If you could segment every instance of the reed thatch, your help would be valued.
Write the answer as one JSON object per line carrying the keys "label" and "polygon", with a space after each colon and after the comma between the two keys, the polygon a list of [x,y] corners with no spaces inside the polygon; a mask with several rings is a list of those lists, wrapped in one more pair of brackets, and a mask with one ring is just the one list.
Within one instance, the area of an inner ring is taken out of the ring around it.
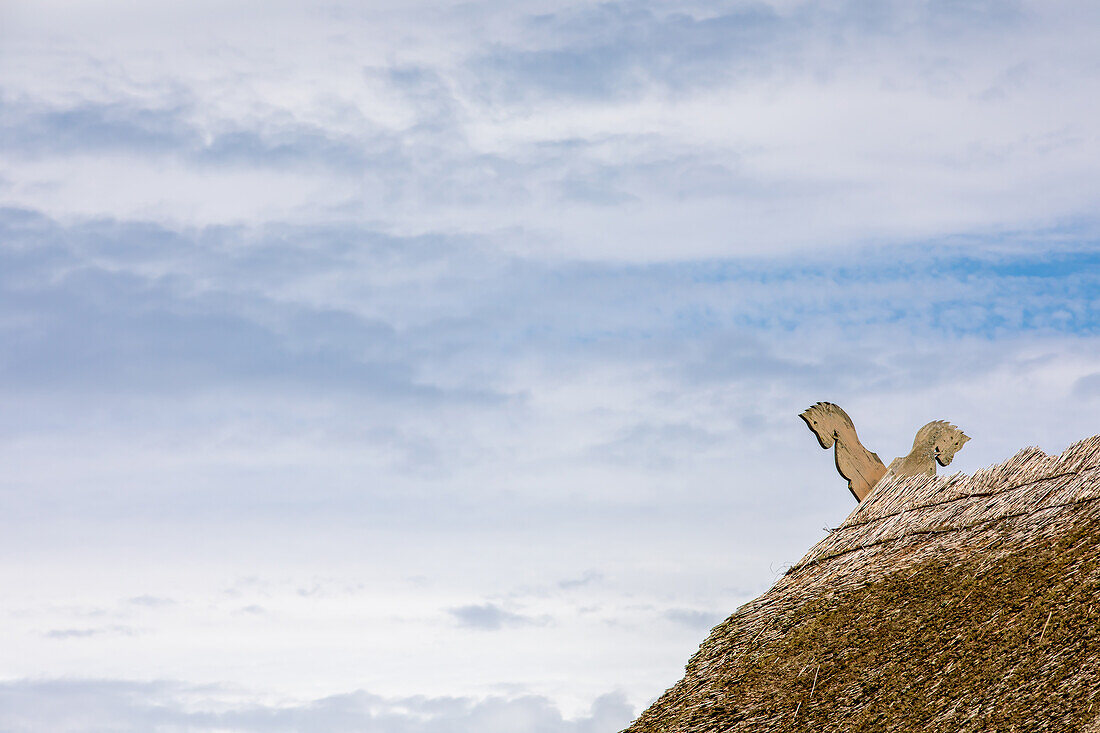
{"label": "reed thatch", "polygon": [[765,593],[716,626],[687,665],[685,676],[626,729],[630,733],[716,733],[734,731],[1100,731],[1100,438],[1079,441],[1057,457],[1029,447],[1006,462],[968,476],[883,478],[856,510]]}

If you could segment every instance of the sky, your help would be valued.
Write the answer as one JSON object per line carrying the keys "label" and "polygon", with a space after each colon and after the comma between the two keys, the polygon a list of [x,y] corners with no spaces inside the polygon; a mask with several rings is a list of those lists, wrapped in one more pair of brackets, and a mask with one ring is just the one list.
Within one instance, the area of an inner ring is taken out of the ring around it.
{"label": "sky", "polygon": [[382,733],[600,733],[619,730],[674,681],[713,625],[768,588],[856,505],[798,413],[819,399],[840,403],[884,462],[907,452],[918,426],[947,418],[973,438],[946,471],[972,472],[1034,444],[1053,454],[1100,430],[1100,7],[1090,2],[622,0],[603,3],[389,0],[367,2],[18,0],[0,5],[0,578],[0,729],[8,731],[368,731]]}

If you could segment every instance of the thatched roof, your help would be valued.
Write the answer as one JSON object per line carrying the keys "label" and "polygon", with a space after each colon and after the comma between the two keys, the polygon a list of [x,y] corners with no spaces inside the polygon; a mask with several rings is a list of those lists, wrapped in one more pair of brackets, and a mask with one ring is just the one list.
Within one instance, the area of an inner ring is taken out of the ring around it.
{"label": "thatched roof", "polygon": [[716,733],[728,731],[1100,731],[1100,438],[1079,441],[1057,457],[1029,447],[1004,463],[967,476],[883,478],[856,510],[766,592],[716,627],[687,665],[685,676],[626,729],[631,733]]}

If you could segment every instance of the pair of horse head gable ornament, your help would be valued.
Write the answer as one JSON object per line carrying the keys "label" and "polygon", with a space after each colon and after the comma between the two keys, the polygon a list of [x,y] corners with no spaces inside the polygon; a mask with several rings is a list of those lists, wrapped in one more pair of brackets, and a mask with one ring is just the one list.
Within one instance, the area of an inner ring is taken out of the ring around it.
{"label": "pair of horse head gable ornament", "polygon": [[864,447],[859,440],[853,422],[844,410],[832,403],[819,402],[799,414],[816,436],[822,449],[835,448],[835,461],[838,472],[848,481],[848,488],[858,501],[862,502],[872,489],[887,472],[901,476],[935,475],[937,463],[945,467],[950,464],[954,456],[970,438],[951,423],[940,420],[929,422],[918,430],[909,455],[896,458],[886,467],[877,454]]}

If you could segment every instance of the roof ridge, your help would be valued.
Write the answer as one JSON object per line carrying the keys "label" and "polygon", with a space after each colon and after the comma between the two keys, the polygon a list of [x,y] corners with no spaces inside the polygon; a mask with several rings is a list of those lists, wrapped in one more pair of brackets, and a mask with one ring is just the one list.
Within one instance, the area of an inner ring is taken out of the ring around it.
{"label": "roof ridge", "polygon": [[966,531],[989,523],[1031,515],[1043,510],[1063,508],[1100,500],[1100,496],[1093,496],[1077,500],[1058,504],[1050,504],[1034,510],[1030,510],[990,517],[965,526],[937,528],[922,530],[915,530],[897,535],[880,538],[870,543],[844,549],[835,553],[805,560],[793,566],[786,571],[785,575],[790,575],[798,571],[804,570],[831,559],[879,545],[884,545],[907,537],[925,534],[942,534]]}
{"label": "roof ridge", "polygon": [[1100,498],[1100,434],[1076,442],[1057,455],[1050,455],[1035,447],[1025,448],[1001,463],[980,469],[970,476],[959,473],[946,477],[901,477],[888,474],[846,520],[812,548],[802,559],[787,570],[784,576],[796,575],[806,569],[838,557],[903,541],[909,537],[951,533],[1049,510],[1059,511]]}
{"label": "roof ridge", "polygon": [[915,504],[905,509],[877,516],[858,522],[845,522],[832,531],[837,531],[862,526],[907,513],[915,510],[943,505],[969,498],[993,496],[1022,488],[1043,481],[1077,475],[1084,472],[1100,469],[1100,463],[1076,471],[1062,473],[1036,479],[995,491],[982,491],[956,495],[947,499],[921,504]]}

